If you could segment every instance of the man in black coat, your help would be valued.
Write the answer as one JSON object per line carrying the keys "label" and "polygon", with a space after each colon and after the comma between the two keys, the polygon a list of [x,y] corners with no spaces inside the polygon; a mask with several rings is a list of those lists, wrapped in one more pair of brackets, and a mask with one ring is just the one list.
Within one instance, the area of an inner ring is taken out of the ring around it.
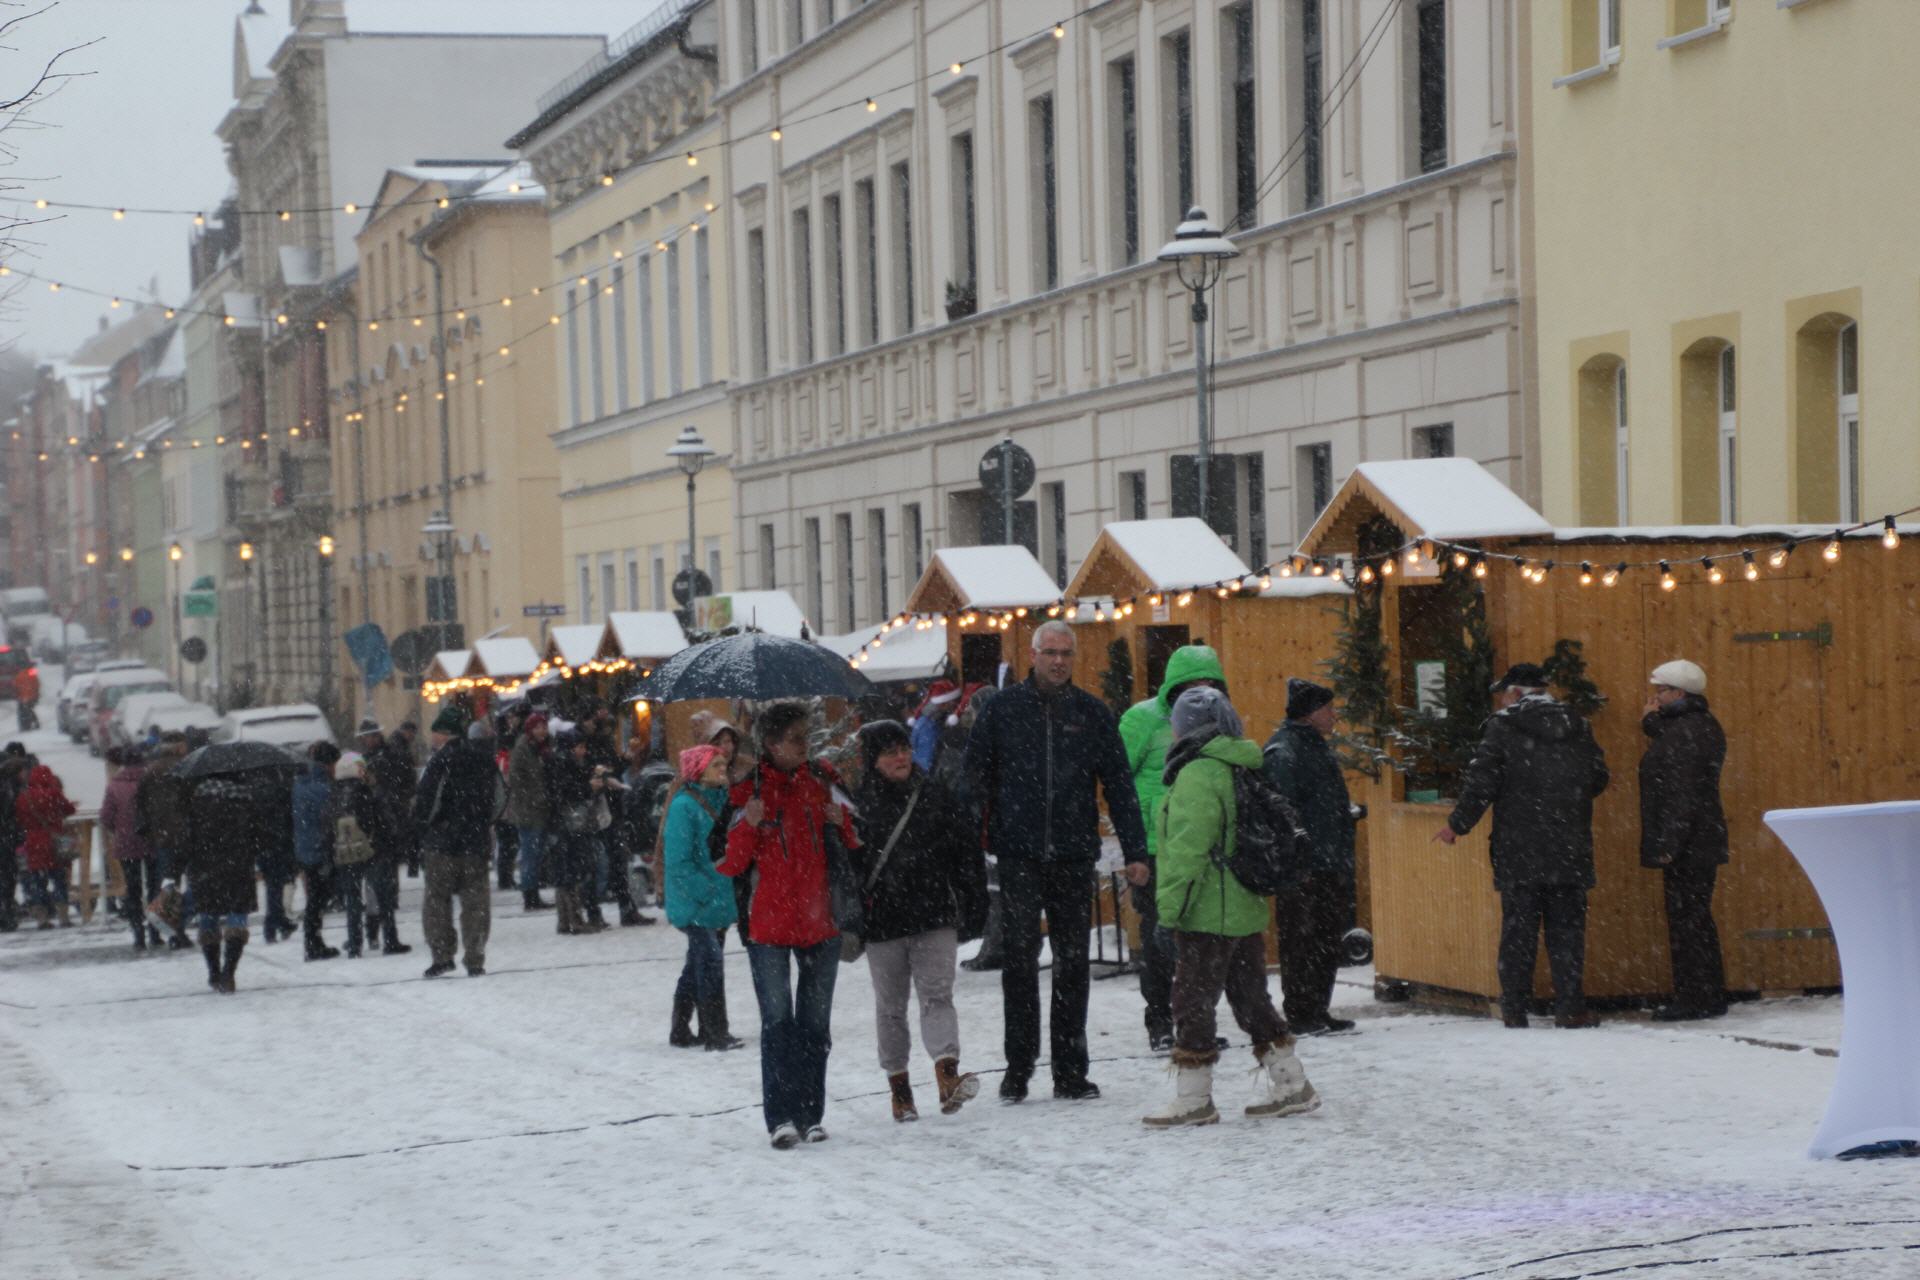
{"label": "man in black coat", "polygon": [[1076,638],[1071,625],[1045,622],[1032,634],[1032,674],[998,694],[977,720],[968,744],[966,801],[985,824],[988,848],[998,859],[1005,955],[1002,972],[1007,1068],[999,1091],[1006,1102],[1024,1100],[1039,1051],[1038,960],[1044,911],[1053,955],[1050,1036],[1055,1097],[1075,1099],[1098,1097],[1099,1090],[1088,1078],[1087,1016],[1093,868],[1101,848],[1096,790],[1103,795],[1133,883],[1144,883],[1150,872],[1142,816],[1113,714],[1100,700],[1072,685]]}
{"label": "man in black coat", "polygon": [[16,817],[15,803],[32,759],[19,742],[9,742],[0,754],[0,932],[17,930],[19,920],[17,891],[18,863],[15,851],[22,842],[23,835]]}
{"label": "man in black coat", "polygon": [[1275,898],[1285,1021],[1296,1036],[1352,1030],[1354,1021],[1331,1016],[1330,1005],[1339,966],[1341,938],[1351,925],[1355,887],[1355,816],[1343,772],[1326,739],[1335,722],[1334,695],[1329,688],[1294,677],[1288,681],[1287,717],[1264,747],[1265,772],[1296,813],[1310,839],[1311,857],[1290,886]]}
{"label": "man in black coat", "polygon": [[[437,977],[453,970],[457,942],[464,946],[464,962],[470,976],[482,975],[490,924],[490,841],[492,823],[500,807],[500,775],[489,749],[466,738],[467,716],[456,704],[448,703],[431,725],[434,752],[421,776],[413,804],[414,825],[420,832],[426,874],[423,928],[433,959],[424,976]],[[455,937],[452,904],[456,895],[460,901],[459,938]]]}
{"label": "man in black coat", "polygon": [[1651,673],[1652,688],[1641,726],[1651,741],[1639,767],[1642,866],[1662,870],[1675,999],[1652,1015],[1656,1021],[1677,1021],[1718,1016],[1726,1012],[1723,958],[1711,907],[1718,868],[1729,860],[1727,826],[1719,787],[1726,753],[1725,733],[1707,705],[1705,672],[1693,662],[1679,660],[1663,664]]}
{"label": "man in black coat", "polygon": [[1507,1027],[1525,1027],[1539,937],[1543,924],[1556,1000],[1556,1026],[1571,1028],[1598,1025],[1584,1007],[1583,976],[1587,891],[1595,885],[1591,804],[1610,782],[1604,756],[1585,720],[1549,694],[1547,673],[1534,663],[1514,664],[1494,686],[1496,706],[1466,772],[1462,795],[1435,840],[1447,844],[1470,831],[1490,806],[1494,812],[1490,849],[1494,883],[1503,904],[1498,961],[1502,1014]]}

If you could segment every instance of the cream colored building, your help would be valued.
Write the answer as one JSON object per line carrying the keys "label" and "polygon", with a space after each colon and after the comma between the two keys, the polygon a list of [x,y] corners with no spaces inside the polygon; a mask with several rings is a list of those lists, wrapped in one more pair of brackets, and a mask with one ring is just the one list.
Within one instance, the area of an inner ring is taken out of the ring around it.
{"label": "cream colored building", "polygon": [[[378,623],[390,642],[430,621],[430,581],[440,576],[440,535],[425,530],[451,493],[450,573],[463,644],[501,627],[518,634],[538,633],[522,608],[558,597],[560,571],[555,459],[547,437],[556,376],[544,318],[551,264],[541,199],[523,166],[413,167],[390,169],[354,240],[358,268],[330,292],[326,310],[329,416],[336,426],[332,445],[337,635],[367,621]],[[416,690],[399,674],[373,692],[372,711],[386,725],[418,710]],[[343,648],[336,658],[342,706],[365,707],[365,687]]]}
{"label": "cream colored building", "polygon": [[1015,524],[1061,584],[1107,521],[1191,513],[1174,495],[1175,458],[1195,452],[1196,413],[1189,297],[1155,255],[1193,204],[1230,229],[1240,253],[1213,294],[1215,450],[1231,457],[1214,523],[1251,564],[1286,552],[1357,461],[1460,453],[1524,489],[1517,186],[1517,0],[1118,0],[1083,10],[1065,0],[875,0],[862,6],[730,0],[721,8],[721,96],[733,221],[737,521],[745,585],[788,588],[823,629],[844,632],[897,611],[935,547],[995,540],[998,502],[975,478],[983,451],[1007,434],[1035,456],[1039,478]]}
{"label": "cream colored building", "polygon": [[711,112],[713,4],[668,4],[542,98],[539,115],[509,141],[530,163],[546,192],[552,253],[555,395],[545,414],[558,457],[561,552],[565,578],[547,598],[565,602],[574,622],[600,622],[613,611],[672,609],[671,582],[689,557],[686,478],[665,452],[685,426],[695,427],[716,453],[697,478],[694,559],[719,592],[731,587],[732,519],[727,395],[729,282],[720,119]]}
{"label": "cream colored building", "polygon": [[1561,524],[1836,522],[1870,518],[1914,504],[1920,492],[1920,445],[1909,408],[1920,396],[1920,246],[1906,230],[1920,196],[1920,172],[1904,160],[1903,142],[1920,129],[1920,106],[1905,70],[1920,53],[1920,6],[1840,0],[1551,0],[1532,6],[1530,182],[1534,199],[1543,513]]}

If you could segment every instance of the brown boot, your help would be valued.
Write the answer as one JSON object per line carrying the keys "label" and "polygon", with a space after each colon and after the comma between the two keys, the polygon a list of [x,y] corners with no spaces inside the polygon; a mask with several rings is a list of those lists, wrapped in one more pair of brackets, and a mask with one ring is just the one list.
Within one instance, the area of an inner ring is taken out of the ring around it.
{"label": "brown boot", "polygon": [[891,1092],[891,1103],[892,1115],[896,1122],[905,1122],[917,1120],[918,1116],[910,1084],[908,1072],[890,1074],[888,1080]]}
{"label": "brown boot", "polygon": [[959,1071],[957,1057],[936,1060],[935,1073],[942,1114],[953,1114],[959,1111],[964,1104],[978,1094],[979,1084],[978,1077],[971,1073],[963,1074]]}
{"label": "brown boot", "polygon": [[218,989],[224,993],[230,994],[235,992],[235,972],[242,953],[249,939],[249,931],[245,928],[226,930],[224,934],[224,952]]}
{"label": "brown boot", "polygon": [[571,894],[566,890],[555,888],[553,906],[555,911],[556,933],[565,935],[576,932],[574,921],[574,911],[570,901]]}

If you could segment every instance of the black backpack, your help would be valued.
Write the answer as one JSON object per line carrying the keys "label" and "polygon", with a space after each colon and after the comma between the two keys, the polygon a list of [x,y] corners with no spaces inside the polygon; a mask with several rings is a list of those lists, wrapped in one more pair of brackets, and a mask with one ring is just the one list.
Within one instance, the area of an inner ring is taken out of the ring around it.
{"label": "black backpack", "polygon": [[1237,820],[1235,850],[1230,859],[1216,851],[1215,858],[1249,891],[1267,898],[1298,882],[1310,855],[1310,840],[1293,808],[1261,769],[1232,769]]}

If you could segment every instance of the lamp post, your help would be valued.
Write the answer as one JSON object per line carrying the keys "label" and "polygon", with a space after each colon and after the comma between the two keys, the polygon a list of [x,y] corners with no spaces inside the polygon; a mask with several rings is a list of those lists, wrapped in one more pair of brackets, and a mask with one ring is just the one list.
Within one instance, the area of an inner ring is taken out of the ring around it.
{"label": "lamp post", "polygon": [[316,545],[319,556],[320,615],[322,636],[320,659],[320,696],[318,701],[323,711],[330,714],[332,709],[333,649],[331,587],[331,570],[336,540],[329,534],[321,533]]}
{"label": "lamp post", "polygon": [[1174,238],[1160,250],[1157,260],[1174,264],[1179,281],[1192,295],[1194,362],[1197,400],[1198,441],[1196,463],[1198,510],[1201,518],[1212,527],[1209,497],[1211,439],[1210,360],[1205,343],[1208,319],[1207,293],[1218,283],[1228,261],[1239,256],[1239,249],[1222,235],[1222,228],[1210,221],[1204,210],[1196,206],[1189,209],[1184,220],[1175,230]]}
{"label": "lamp post", "polygon": [[170,545],[167,555],[172,567],[173,584],[172,601],[173,632],[172,639],[174,684],[177,689],[182,682],[181,657],[180,652],[182,621],[182,608],[180,579],[184,548],[176,541]]}
{"label": "lamp post", "polygon": [[683,428],[675,442],[666,452],[676,463],[686,476],[688,540],[687,562],[689,590],[689,610],[697,561],[695,498],[695,480],[708,458],[715,456],[715,451],[707,444],[693,425],[688,425]]}
{"label": "lamp post", "polygon": [[[247,638],[244,668],[244,686],[249,692],[249,701],[253,678],[252,638],[255,630],[251,614],[252,606],[251,567],[255,552],[253,544],[243,539],[238,545],[237,554],[241,563],[242,581],[242,606],[238,622]],[[225,708],[234,705],[233,698],[224,679],[222,679],[221,698]]]}

